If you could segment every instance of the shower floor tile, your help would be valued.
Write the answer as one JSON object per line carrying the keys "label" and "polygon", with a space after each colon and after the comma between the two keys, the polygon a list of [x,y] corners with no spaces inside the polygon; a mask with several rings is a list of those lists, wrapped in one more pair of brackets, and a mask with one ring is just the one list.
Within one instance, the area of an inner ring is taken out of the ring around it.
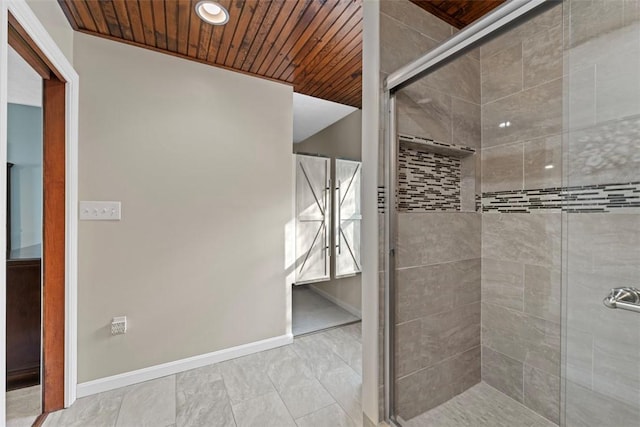
{"label": "shower floor tile", "polygon": [[294,287],[292,291],[292,331],[294,336],[297,336],[359,321],[360,319],[307,287]]}
{"label": "shower floor tile", "polygon": [[479,383],[457,396],[437,407],[408,421],[401,423],[405,427],[425,427],[429,426],[446,427],[557,427],[557,425],[541,416],[485,383]]}

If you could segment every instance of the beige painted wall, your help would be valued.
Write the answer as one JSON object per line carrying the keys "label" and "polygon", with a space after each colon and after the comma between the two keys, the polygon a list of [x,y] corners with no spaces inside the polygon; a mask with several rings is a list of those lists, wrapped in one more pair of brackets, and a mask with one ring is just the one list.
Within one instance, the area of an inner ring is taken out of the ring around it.
{"label": "beige painted wall", "polygon": [[[291,217],[292,195],[292,88],[284,85],[77,33],[74,42],[74,64],[80,76],[80,148],[79,200],[122,200],[122,222],[80,222],[79,232],[79,382],[86,381],[286,334],[287,321],[285,271],[285,228]],[[130,329],[126,335],[111,337],[108,330],[112,316],[127,315]]]}
{"label": "beige painted wall", "polygon": [[71,62],[73,61],[73,41],[74,37],[73,30],[68,21],[61,8],[56,0],[26,0],[29,6],[42,24],[61,50],[67,59]]}
{"label": "beige painted wall", "polygon": [[[334,158],[340,158],[352,160],[361,160],[362,126],[362,110],[357,110],[339,121],[301,142],[293,145],[294,152],[301,153],[317,154]],[[338,279],[333,278],[329,281],[313,285],[334,298],[359,312],[361,311],[361,274]],[[335,271],[332,258],[331,272]],[[335,164],[332,168],[335,172]]]}

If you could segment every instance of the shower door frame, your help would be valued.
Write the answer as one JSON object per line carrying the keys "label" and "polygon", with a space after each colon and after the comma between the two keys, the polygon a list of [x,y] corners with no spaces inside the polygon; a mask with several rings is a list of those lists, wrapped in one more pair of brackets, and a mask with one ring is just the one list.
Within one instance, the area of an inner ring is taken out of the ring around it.
{"label": "shower door frame", "polygon": [[395,265],[397,216],[395,198],[396,194],[397,160],[396,111],[396,92],[420,78],[425,76],[434,69],[453,59],[463,52],[478,45],[481,41],[505,28],[535,9],[546,3],[557,3],[559,0],[510,0],[482,18],[464,29],[421,57],[389,74],[383,83],[384,122],[384,152],[387,158],[384,164],[384,183],[386,190],[384,223],[384,238],[386,247],[384,253],[384,418],[390,425],[400,427],[396,419],[394,374],[395,344],[394,328],[395,322]]}

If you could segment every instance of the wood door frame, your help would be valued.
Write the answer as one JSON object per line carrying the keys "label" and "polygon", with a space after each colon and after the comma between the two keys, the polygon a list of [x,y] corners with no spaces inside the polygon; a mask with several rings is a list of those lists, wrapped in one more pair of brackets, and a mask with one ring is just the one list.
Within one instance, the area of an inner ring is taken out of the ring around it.
{"label": "wood door frame", "polygon": [[[43,216],[44,227],[43,238],[43,271],[47,276],[44,283],[43,304],[43,411],[48,412],[70,406],[76,398],[77,376],[77,211],[78,94],[79,84],[78,76],[70,63],[24,0],[7,0],[0,5],[0,18],[4,22],[0,28],[0,129],[6,129],[7,117],[7,60],[9,41],[19,35],[35,55],[31,55],[39,73],[46,74],[45,65],[50,72],[50,78],[43,84],[43,125],[44,145],[43,174],[45,181],[44,187]],[[0,354],[0,365],[5,363],[6,339],[6,280],[4,271],[0,275],[0,340],[3,344]],[[7,132],[0,132],[0,169],[6,168]],[[5,390],[3,387],[0,399],[0,419],[6,419]],[[0,188],[0,203],[6,203],[6,189]],[[5,209],[0,209],[0,219],[5,220]],[[6,381],[4,370],[0,370],[0,380]],[[0,241],[6,239],[6,230],[1,232]],[[21,53],[29,56],[28,50]]]}

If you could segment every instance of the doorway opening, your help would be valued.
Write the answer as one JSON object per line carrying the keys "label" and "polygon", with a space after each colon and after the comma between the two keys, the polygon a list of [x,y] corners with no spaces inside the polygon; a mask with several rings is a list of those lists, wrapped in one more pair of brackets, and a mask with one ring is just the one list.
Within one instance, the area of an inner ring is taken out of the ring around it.
{"label": "doorway opening", "polygon": [[[31,83],[23,81],[10,81],[8,85],[19,92],[33,86],[33,105],[27,106],[9,102],[8,149],[10,163],[7,167],[7,177],[11,182],[7,194],[7,335],[6,343],[7,371],[7,424],[16,423],[15,418],[37,416],[65,407],[65,299],[67,234],[66,215],[66,80],[13,15],[9,14],[8,28],[10,55],[12,61],[31,77]],[[31,137],[28,143],[21,139],[26,136]]]}
{"label": "doorway opening", "polygon": [[361,321],[361,292],[360,227],[361,217],[361,112],[356,108],[300,94],[294,93],[294,120],[293,151],[295,155],[295,231],[296,264],[295,279],[292,289],[292,332],[295,337],[347,324]]}

